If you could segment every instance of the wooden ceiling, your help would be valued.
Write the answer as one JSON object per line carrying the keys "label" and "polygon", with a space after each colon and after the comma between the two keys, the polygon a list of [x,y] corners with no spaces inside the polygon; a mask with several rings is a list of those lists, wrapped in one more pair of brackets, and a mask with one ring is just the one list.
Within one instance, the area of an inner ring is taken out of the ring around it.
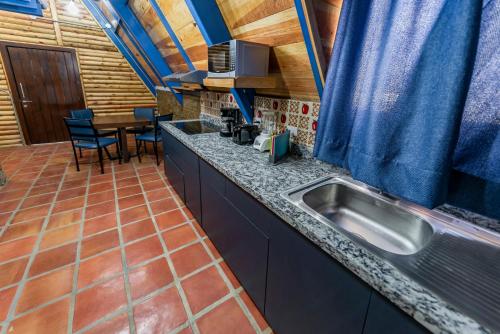
{"label": "wooden ceiling", "polygon": [[[257,90],[258,94],[288,97],[299,99],[314,100],[319,100],[313,76],[296,9],[293,0],[215,0],[233,38],[271,45],[270,70],[271,75],[277,78],[278,86],[274,89]],[[156,0],[162,12],[196,69],[207,70],[207,46],[184,0]],[[188,65],[179,52],[160,19],[148,0],[129,0],[129,5],[165,60],[173,71],[188,71]],[[311,0],[314,10],[313,15],[317,22],[324,56],[328,63],[332,50],[342,0]]]}

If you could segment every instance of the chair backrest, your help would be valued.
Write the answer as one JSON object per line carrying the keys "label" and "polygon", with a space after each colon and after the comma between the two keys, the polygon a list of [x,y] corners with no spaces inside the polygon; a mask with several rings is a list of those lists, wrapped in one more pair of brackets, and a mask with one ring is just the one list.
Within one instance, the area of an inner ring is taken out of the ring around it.
{"label": "chair backrest", "polygon": [[137,118],[143,118],[147,119],[151,121],[154,121],[155,117],[155,109],[153,108],[134,108],[134,116]]}
{"label": "chair backrest", "polygon": [[71,140],[81,140],[86,141],[95,142],[98,136],[96,131],[90,119],[84,119],[64,118],[65,123],[69,132]]}
{"label": "chair backrest", "polygon": [[94,118],[94,114],[92,109],[88,108],[84,109],[80,109],[70,110],[71,118],[76,119],[92,119]]}
{"label": "chair backrest", "polygon": [[160,137],[160,132],[161,128],[160,127],[159,122],[170,121],[173,119],[173,113],[170,114],[155,116],[155,120],[154,124],[155,130],[155,140],[159,135]]}

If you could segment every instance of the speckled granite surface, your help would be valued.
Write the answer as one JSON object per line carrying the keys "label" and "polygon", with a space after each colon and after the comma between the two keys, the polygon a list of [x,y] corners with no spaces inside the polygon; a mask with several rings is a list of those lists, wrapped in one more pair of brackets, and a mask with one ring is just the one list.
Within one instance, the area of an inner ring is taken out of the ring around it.
{"label": "speckled granite surface", "polygon": [[291,188],[310,182],[320,177],[341,171],[331,165],[311,159],[289,159],[284,163],[274,166],[268,163],[266,153],[261,153],[248,147],[234,144],[227,138],[222,138],[216,133],[196,135],[187,135],[166,122],[163,127],[203,159],[245,190],[289,224],[348,268],[359,277],[390,300],[432,332],[441,333],[487,333],[491,332],[444,301],[436,295],[405,275],[385,260],[379,257],[360,245],[352,241],[339,231],[329,228],[306,213],[280,197],[280,193]]}

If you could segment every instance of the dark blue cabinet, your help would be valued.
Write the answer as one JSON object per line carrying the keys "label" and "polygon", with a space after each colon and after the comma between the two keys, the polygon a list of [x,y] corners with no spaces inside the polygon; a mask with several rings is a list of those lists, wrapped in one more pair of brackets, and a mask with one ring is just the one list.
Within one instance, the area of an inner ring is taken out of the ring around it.
{"label": "dark blue cabinet", "polygon": [[397,307],[376,292],[338,262],[282,220],[251,196],[199,157],[167,132],[163,131],[166,176],[196,217],[211,240],[249,295],[263,314],[276,333],[344,333],[368,334],[397,333],[418,334],[428,332]]}
{"label": "dark blue cabinet", "polygon": [[203,227],[233,272],[240,281],[249,295],[260,310],[264,313],[265,301],[267,262],[269,240],[267,236],[253,224],[254,223],[238,209],[238,203],[234,203],[227,195],[227,189],[233,185],[222,175],[201,160],[200,165],[203,223]]}
{"label": "dark blue cabinet", "polygon": [[276,219],[272,227],[269,255],[266,303],[266,311],[265,315],[275,331],[279,333],[362,333],[364,321],[368,306],[371,289],[340,264],[297,232],[282,222]]}
{"label": "dark blue cabinet", "polygon": [[197,221],[202,223],[200,187],[199,166],[199,161],[198,156],[186,147],[166,131],[162,129],[162,137],[164,152],[164,166],[166,175],[173,187],[193,214]]}
{"label": "dark blue cabinet", "polygon": [[371,295],[369,308],[364,329],[363,334],[397,334],[401,333],[410,334],[418,334],[429,333],[426,329],[377,292],[373,290]]}
{"label": "dark blue cabinet", "polygon": [[184,180],[184,175],[175,162],[171,159],[169,155],[164,155],[164,165],[165,173],[170,183],[182,200],[185,201]]}

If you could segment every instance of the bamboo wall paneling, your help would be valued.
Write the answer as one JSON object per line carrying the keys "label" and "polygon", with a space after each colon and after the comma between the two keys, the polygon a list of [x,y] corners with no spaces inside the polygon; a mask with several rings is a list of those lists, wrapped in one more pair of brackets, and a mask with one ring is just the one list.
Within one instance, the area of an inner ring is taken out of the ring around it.
{"label": "bamboo wall paneling", "polygon": [[19,129],[14,106],[12,102],[11,95],[1,58],[0,59],[0,146],[7,145],[18,145],[22,144],[22,137]]}
{"label": "bamboo wall paneling", "polygon": [[[60,30],[61,46],[75,48],[77,54],[84,93],[87,106],[93,109],[96,114],[130,114],[134,107],[156,107],[156,100],[122,55],[108,38],[86,8],[77,0],[78,14],[74,15],[66,11],[68,0],[50,0],[55,3],[44,11],[44,17],[35,19],[31,16],[8,12],[0,11],[0,40],[4,40],[25,43],[59,46],[56,28],[57,24]],[[17,145],[22,144],[22,139],[13,105],[8,97],[1,90],[8,89],[7,81],[4,72],[3,67],[0,62],[0,145]],[[54,4],[56,10],[53,16]]]}

